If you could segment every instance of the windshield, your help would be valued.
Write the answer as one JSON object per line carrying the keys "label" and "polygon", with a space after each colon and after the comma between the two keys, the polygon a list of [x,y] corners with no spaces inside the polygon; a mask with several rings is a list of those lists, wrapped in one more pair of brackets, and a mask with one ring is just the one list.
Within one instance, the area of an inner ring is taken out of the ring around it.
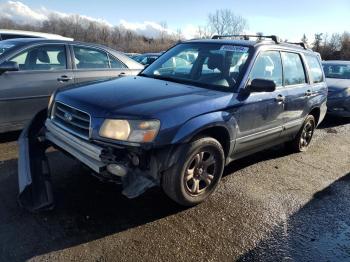
{"label": "windshield", "polygon": [[221,90],[232,92],[237,85],[241,76],[249,54],[249,48],[244,46],[222,44],[200,43],[184,43],[176,46],[167,52],[142,72],[142,76],[195,85],[205,88],[218,88]]}
{"label": "windshield", "polygon": [[324,64],[323,66],[326,78],[347,79],[350,79],[350,64]]}

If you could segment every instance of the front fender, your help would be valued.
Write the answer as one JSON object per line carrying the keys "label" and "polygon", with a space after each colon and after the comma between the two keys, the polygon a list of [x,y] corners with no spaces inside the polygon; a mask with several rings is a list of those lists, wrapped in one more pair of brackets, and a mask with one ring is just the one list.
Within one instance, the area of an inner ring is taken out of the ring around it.
{"label": "front fender", "polygon": [[235,139],[237,127],[237,122],[233,116],[229,112],[223,111],[214,112],[202,115],[191,119],[184,124],[178,131],[172,140],[172,144],[182,143],[186,143],[190,141],[194,136],[207,129],[213,127],[222,127],[226,129],[230,137],[230,141],[233,141]]}

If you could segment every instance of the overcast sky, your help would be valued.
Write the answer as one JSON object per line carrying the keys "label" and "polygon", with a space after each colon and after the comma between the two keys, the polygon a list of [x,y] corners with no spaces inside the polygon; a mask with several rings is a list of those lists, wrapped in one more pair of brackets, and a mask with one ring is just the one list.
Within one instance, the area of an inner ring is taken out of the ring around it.
{"label": "overcast sky", "polygon": [[330,1],[314,0],[292,0],[288,1],[278,0],[252,0],[248,1],[218,0],[174,0],[170,1],[162,0],[121,0],[100,0],[96,1],[76,0],[38,0],[4,1],[0,0],[0,16],[10,17],[19,21],[32,20],[44,20],[50,12],[59,12],[63,14],[78,14],[104,21],[111,25],[118,25],[122,24],[127,28],[151,34],[160,29],[159,22],[166,21],[170,30],[174,32],[180,27],[187,38],[193,36],[198,25],[205,25],[207,15],[216,9],[227,8],[231,9],[237,14],[241,15],[247,19],[249,24],[248,32],[263,32],[267,34],[276,34],[283,38],[293,41],[300,40],[303,33],[307,34],[310,40],[315,32],[335,33],[350,30],[350,0],[334,0]]}

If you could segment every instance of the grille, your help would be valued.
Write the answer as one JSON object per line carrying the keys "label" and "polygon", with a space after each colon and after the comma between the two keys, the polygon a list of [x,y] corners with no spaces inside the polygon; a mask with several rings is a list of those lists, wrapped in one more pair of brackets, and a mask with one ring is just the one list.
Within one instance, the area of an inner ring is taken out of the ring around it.
{"label": "grille", "polygon": [[89,139],[90,123],[90,116],[86,113],[74,108],[59,102],[55,102],[52,120],[57,124],[67,131],[80,137],[85,139]]}

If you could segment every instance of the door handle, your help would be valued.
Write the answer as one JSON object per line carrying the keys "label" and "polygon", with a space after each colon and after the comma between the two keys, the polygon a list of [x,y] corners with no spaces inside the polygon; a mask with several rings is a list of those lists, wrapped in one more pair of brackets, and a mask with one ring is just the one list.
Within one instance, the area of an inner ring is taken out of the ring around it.
{"label": "door handle", "polygon": [[285,96],[284,96],[280,94],[276,96],[278,97],[274,98],[276,99],[274,100],[280,104],[285,102]]}
{"label": "door handle", "polygon": [[312,94],[311,90],[307,90],[305,93],[306,98],[307,97],[310,97]]}
{"label": "door handle", "polygon": [[121,72],[118,76],[119,77],[125,76],[127,74],[125,72]]}
{"label": "door handle", "polygon": [[67,82],[73,79],[72,77],[69,77],[65,75],[61,75],[63,76],[57,78],[57,81],[62,82]]}

